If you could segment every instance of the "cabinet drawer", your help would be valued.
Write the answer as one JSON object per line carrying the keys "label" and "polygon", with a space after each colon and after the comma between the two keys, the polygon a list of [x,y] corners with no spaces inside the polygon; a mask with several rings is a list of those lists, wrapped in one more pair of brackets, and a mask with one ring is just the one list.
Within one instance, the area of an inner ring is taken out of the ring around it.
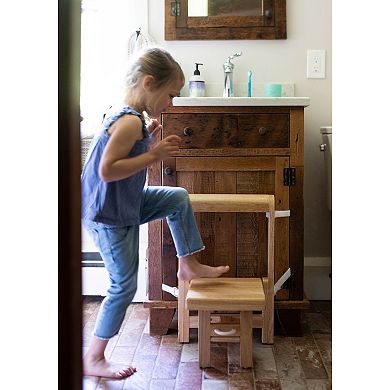
{"label": "cabinet drawer", "polygon": [[181,113],[179,114],[162,114],[163,133],[163,137],[174,134],[179,135],[182,139],[180,147],[185,149],[230,148],[289,148],[289,115],[287,114],[217,114],[185,114]]}

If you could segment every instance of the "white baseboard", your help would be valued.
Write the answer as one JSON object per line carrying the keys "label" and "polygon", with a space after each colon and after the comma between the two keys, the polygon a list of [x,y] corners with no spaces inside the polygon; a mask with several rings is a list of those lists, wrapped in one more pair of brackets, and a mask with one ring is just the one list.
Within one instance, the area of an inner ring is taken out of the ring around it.
{"label": "white baseboard", "polygon": [[304,262],[304,290],[306,295],[309,300],[331,300],[332,295],[331,282],[332,261],[331,257],[305,257]]}

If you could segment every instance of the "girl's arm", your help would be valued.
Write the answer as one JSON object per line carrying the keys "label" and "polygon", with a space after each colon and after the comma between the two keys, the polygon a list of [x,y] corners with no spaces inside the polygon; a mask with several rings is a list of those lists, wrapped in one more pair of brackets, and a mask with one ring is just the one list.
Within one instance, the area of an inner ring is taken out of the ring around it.
{"label": "girl's arm", "polygon": [[167,137],[158,143],[154,148],[147,152],[135,157],[129,158],[128,155],[137,140],[143,139],[142,128],[142,122],[138,117],[131,115],[124,115],[115,122],[109,129],[110,138],[103,153],[100,163],[99,170],[99,175],[103,181],[108,182],[120,180],[131,176],[155,162],[160,161],[177,153],[179,149],[180,137],[173,135]]}

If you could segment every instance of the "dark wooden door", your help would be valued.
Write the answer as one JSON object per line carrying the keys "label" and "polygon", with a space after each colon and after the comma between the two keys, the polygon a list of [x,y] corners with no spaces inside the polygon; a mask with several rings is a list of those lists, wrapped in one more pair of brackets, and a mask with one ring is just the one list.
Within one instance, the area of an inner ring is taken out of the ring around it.
{"label": "dark wooden door", "polygon": [[[58,385],[59,390],[82,390],[82,306],[81,283],[81,247],[80,206],[81,202],[80,179],[80,125],[79,94],[80,62],[80,36],[81,0],[59,0],[59,4],[58,65],[59,76],[58,83],[58,251]],[[53,383],[52,388],[57,387]]]}

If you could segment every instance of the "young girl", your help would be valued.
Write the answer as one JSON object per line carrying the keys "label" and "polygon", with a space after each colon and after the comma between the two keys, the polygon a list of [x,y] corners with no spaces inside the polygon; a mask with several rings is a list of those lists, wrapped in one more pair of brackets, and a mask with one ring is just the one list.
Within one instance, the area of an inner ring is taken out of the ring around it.
{"label": "young girl", "polygon": [[184,75],[179,65],[168,52],[158,48],[149,48],[140,53],[133,61],[128,71],[126,79],[127,92],[122,105],[104,118],[100,132],[95,138],[90,148],[82,174],[82,215],[83,223],[99,249],[110,278],[110,286],[100,308],[92,339],[84,360],[84,374],[112,378],[126,378],[137,370],[129,365],[118,366],[105,359],[105,350],[109,339],[118,333],[126,311],[136,292],[139,255],[139,225],[153,220],[166,218],[172,234],[179,261],[177,277],[182,280],[189,280],[196,277],[217,277],[228,271],[228,266],[212,267],[200,264],[193,255],[204,248],[193,214],[187,191],[178,187],[145,187],[147,166],[172,156],[179,151],[180,138],[174,135],[168,136],[153,146],[151,142],[153,134],[161,130],[161,126],[155,118],[146,126],[144,117],[141,113],[146,112],[151,117],[157,117],[171,105],[173,97],[177,96],[184,84]]}

